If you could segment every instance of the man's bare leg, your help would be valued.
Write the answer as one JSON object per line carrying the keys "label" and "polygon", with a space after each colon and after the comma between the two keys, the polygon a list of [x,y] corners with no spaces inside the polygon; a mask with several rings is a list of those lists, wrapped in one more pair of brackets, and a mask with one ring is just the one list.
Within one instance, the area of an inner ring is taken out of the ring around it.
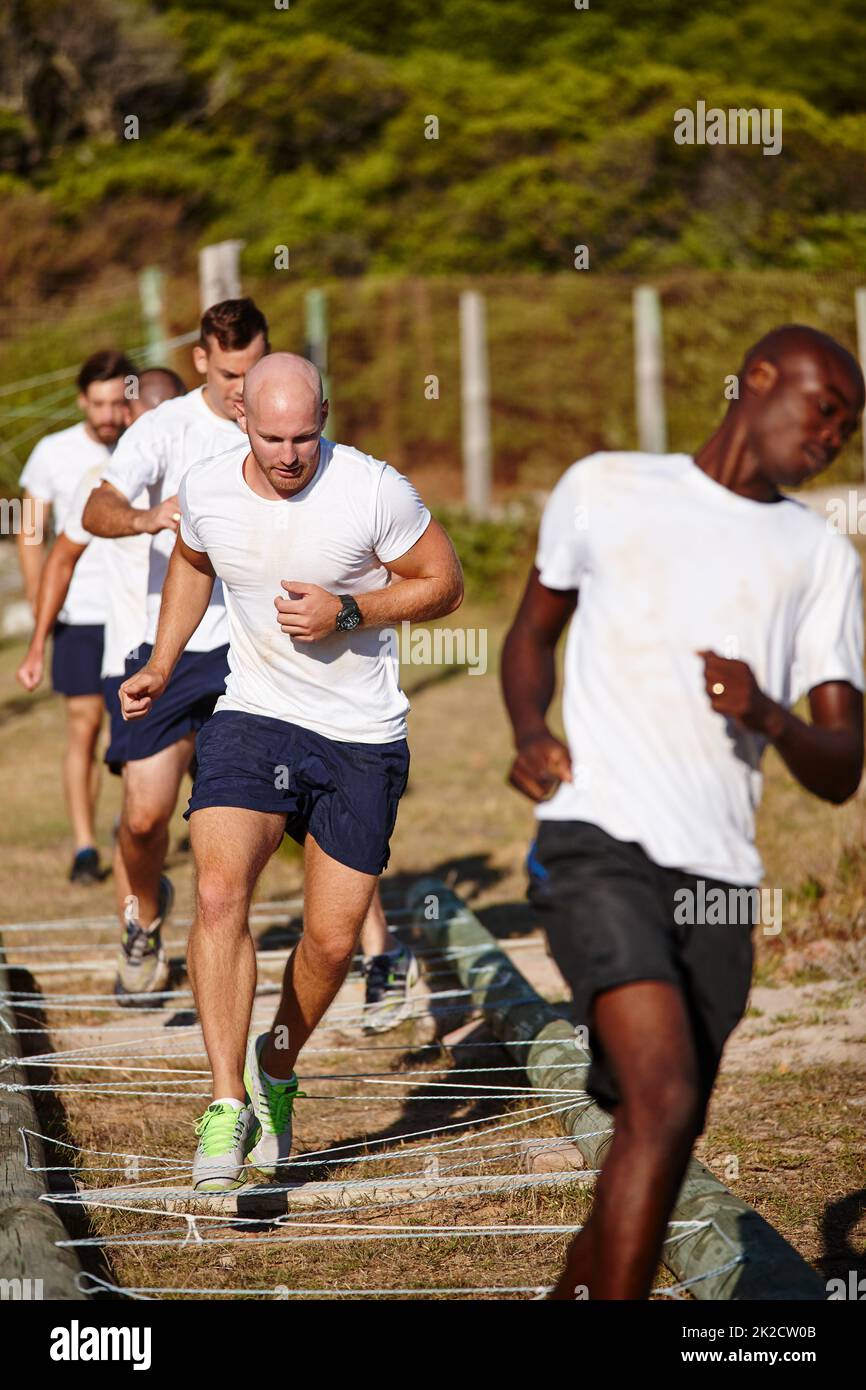
{"label": "man's bare leg", "polygon": [[65,798],[71,822],[76,852],[95,846],[94,818],[100,771],[95,762],[95,753],[104,714],[104,703],[100,695],[66,697],[67,727],[67,741],[63,762],[63,781]]}
{"label": "man's bare leg", "polygon": [[347,975],[378,878],[349,868],[328,856],[308,832],[305,840],[304,935],[287,963],[280,1003],[267,1041],[261,1055],[261,1066],[274,1079],[290,1079],[298,1054],[333,1000]]}
{"label": "man's bare leg", "polygon": [[360,933],[360,946],[365,957],[374,957],[396,949],[400,944],[389,930],[382,902],[378,880]]}
{"label": "man's bare leg", "polygon": [[129,892],[138,901],[137,920],[146,929],[157,916],[159,883],[168,847],[169,825],[174,812],[182,779],[194,753],[195,734],[191,732],[176,743],[147,758],[128,762],[124,768],[124,794],[118,842],[129,879]]}
{"label": "man's bare leg", "polygon": [[215,1098],[230,1098],[245,1102],[243,1071],[256,983],[255,949],[248,922],[250,900],[260,873],[283,838],[286,817],[237,808],[209,807],[193,812],[190,818],[190,838],[197,871],[197,907],[187,951],[187,966],[213,1076]]}
{"label": "man's bare leg", "polygon": [[664,981],[643,981],[606,991],[595,999],[594,1024],[617,1079],[621,1100],[614,1113],[614,1138],[599,1177],[591,1217],[570,1247],[565,1268],[552,1294],[553,1299],[574,1299],[576,1287],[585,1286],[591,1299],[643,1299],[648,1296],[661,1253],[663,1239],[698,1130],[700,1101],[696,1060],[689,1021],[680,991]]}
{"label": "man's bare leg", "polygon": [[129,880],[118,838],[116,838],[113,849],[112,864],[112,872],[118,916],[123,920],[126,905],[131,895]]}

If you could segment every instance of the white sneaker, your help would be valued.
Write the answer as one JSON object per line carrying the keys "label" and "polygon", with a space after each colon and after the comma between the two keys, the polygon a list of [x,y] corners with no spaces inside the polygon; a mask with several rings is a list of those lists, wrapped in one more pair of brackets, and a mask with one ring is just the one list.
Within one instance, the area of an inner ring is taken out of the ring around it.
{"label": "white sneaker", "polygon": [[167,875],[161,875],[159,884],[157,917],[148,929],[143,928],[135,917],[128,917],[126,924],[126,933],[118,954],[114,991],[119,1003],[127,1007],[148,1007],[147,995],[157,995],[164,991],[169,981],[170,969],[161,940],[161,927],[171,910],[174,900],[174,888]]}
{"label": "white sneaker", "polygon": [[192,1186],[198,1192],[219,1192],[232,1190],[242,1185],[245,1180],[244,1165],[246,1156],[259,1134],[259,1126],[251,1106],[247,1105],[237,1109],[225,1102],[213,1102],[196,1123],[195,1129],[199,1142],[193,1161]]}
{"label": "white sneaker", "polygon": [[269,1034],[265,1033],[256,1038],[250,1037],[247,1048],[244,1075],[244,1082],[255,1116],[261,1127],[260,1137],[249,1153],[249,1162],[267,1177],[278,1177],[278,1168],[288,1163],[291,1152],[293,1132],[292,1117],[294,1100],[299,1095],[297,1075],[284,1083],[274,1083],[261,1073],[260,1058]]}

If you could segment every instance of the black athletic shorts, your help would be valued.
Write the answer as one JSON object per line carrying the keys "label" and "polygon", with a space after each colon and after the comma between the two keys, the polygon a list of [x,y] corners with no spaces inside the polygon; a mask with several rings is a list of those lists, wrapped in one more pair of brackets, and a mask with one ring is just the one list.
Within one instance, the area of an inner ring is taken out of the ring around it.
{"label": "black athletic shorts", "polygon": [[[666,980],[681,989],[690,1018],[698,1061],[702,1100],[701,1129],[726,1040],[745,1012],[752,977],[754,908],[744,910],[744,895],[750,890],[656,865],[637,843],[619,841],[588,821],[540,821],[535,854],[549,875],[552,910],[544,915],[552,954],[572,991],[577,1022],[588,1025],[592,1063],[587,1073],[586,1089],[601,1107],[610,1112],[620,1099],[616,1079],[593,1026],[592,1005],[597,994],[627,983],[646,980]],[[687,920],[714,915],[699,908],[713,889],[722,889],[731,908],[723,922]]]}

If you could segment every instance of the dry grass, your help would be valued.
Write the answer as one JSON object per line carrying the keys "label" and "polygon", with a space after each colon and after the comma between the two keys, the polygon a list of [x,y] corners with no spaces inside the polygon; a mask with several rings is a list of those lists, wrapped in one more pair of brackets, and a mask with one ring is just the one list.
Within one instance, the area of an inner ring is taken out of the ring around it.
{"label": "dry grass", "polygon": [[[851,1267],[863,1239],[863,1215],[854,1195],[863,1175],[862,1097],[866,1040],[862,987],[866,893],[862,796],[837,809],[803,794],[771,753],[759,834],[770,885],[784,888],[784,928],[779,938],[758,937],[755,997],[761,1001],[742,1026],[741,1057],[731,1049],[697,1153],[722,1177],[731,1154],[739,1161],[739,1176],[728,1185],[766,1216],[823,1275]],[[396,893],[420,874],[448,875],[494,933],[515,942],[538,930],[524,899],[524,856],[532,831],[532,809],[505,785],[510,743],[496,675],[499,647],[515,597],[512,591],[495,609],[467,605],[460,621],[488,628],[488,673],[480,677],[408,667],[404,683],[416,691],[411,719],[412,769],[385,886]],[[565,1248],[561,1234],[286,1245],[260,1244],[262,1233],[233,1229],[219,1245],[127,1247],[87,1255],[88,1266],[124,1286],[317,1289],[547,1284]],[[0,825],[5,852],[4,921],[110,913],[112,885],[84,890],[65,884],[68,846],[57,772],[62,740],[62,710],[53,698],[26,699],[13,683],[21,646],[0,648],[0,732],[7,778]],[[46,1131],[81,1147],[192,1159],[192,1122],[204,1102],[95,1097],[72,1092],[40,1105]],[[520,1112],[525,1100],[387,1101],[364,1092],[364,1106],[324,1099],[298,1104],[298,1150],[402,1134],[423,1125],[454,1123],[483,1113]],[[588,1211],[589,1195],[576,1187],[410,1207],[379,1218],[396,1223],[474,1222],[581,1223]],[[413,1066],[414,1096],[425,1096],[425,1072],[449,1064],[440,1051],[412,1052],[431,1036],[430,1025],[417,1023],[384,1041],[405,1046],[374,1063],[381,1068]],[[107,1236],[184,1224],[179,1217],[96,1211],[76,1232]],[[810,1060],[808,1037],[825,1032],[840,1013],[854,1021],[844,1061],[816,1067]],[[264,874],[257,899],[281,899],[300,887],[298,859],[277,857]],[[334,1041],[340,1048],[306,1071],[363,1071],[357,1034]],[[41,990],[103,991],[109,986],[106,975],[36,975]],[[192,906],[192,871],[187,855],[171,855],[180,916]],[[100,842],[106,847],[118,801],[118,785],[106,777],[99,817]],[[50,1014],[50,1025],[101,1026],[106,1016],[96,1010]],[[777,1062],[784,1038],[794,1028],[804,1029],[808,1041],[800,1060]],[[553,1119],[529,1127],[532,1136],[556,1132]],[[173,824],[172,843],[185,832],[179,814]],[[333,1083],[315,1083],[317,1093],[333,1094]],[[352,1175],[337,1164],[326,1175]],[[767,1003],[778,992],[784,1008]],[[204,1065],[178,1057],[179,1066]]]}

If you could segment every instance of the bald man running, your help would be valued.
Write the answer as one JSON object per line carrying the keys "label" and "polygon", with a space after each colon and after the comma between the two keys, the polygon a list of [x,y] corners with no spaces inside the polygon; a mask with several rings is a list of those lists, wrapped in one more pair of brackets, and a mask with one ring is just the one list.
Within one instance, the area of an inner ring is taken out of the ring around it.
{"label": "bald man running", "polygon": [[[180,529],[167,576],[156,643],[149,664],[121,688],[127,719],[143,717],[166,687],[175,663],[206,607],[215,579],[222,580],[229,625],[229,674],[225,693],[197,741],[198,771],[188,814],[197,872],[197,910],[187,960],[214,1081],[214,1099],[199,1122],[192,1183],[200,1190],[225,1190],[241,1182],[246,1158],[270,1176],[290,1157],[296,1056],[334,998],[347,972],[379,875],[388,863],[389,843],[408,773],[407,702],[399,687],[399,668],[381,631],[401,621],[425,621],[454,611],[462,600],[462,574],[450,541],[406,478],[388,465],[321,435],[327,415],[318,371],[302,357],[281,353],[263,359],[246,374],[242,415],[245,442],[189,469],[179,489]],[[281,1000],[270,1032],[248,1038],[256,979],[255,951],[247,920],[252,893],[260,874],[286,832],[304,844],[305,892],[304,934],[286,967]]]}
{"label": "bald man running", "polygon": [[[826,468],[856,427],[864,402],[864,382],[856,360],[834,340],[807,327],[791,326],[770,333],[749,351],[739,374],[739,393],[720,427],[695,455],[597,454],[575,463],[561,478],[544,509],[536,563],[503,653],[503,683],[517,750],[510,781],[539,805],[538,858],[546,875],[551,949],[573,992],[577,1019],[588,1026],[592,1057],[585,1088],[614,1118],[613,1140],[598,1181],[592,1214],[571,1248],[553,1297],[567,1300],[584,1288],[592,1299],[646,1299],[694,1141],[700,1135],[725,1041],[744,1013],[751,981],[752,931],[763,868],[753,840],[763,750],[772,743],[802,787],[837,805],[856,793],[863,765],[863,634],[859,560],[852,544],[780,488],[797,486]],[[556,641],[573,616],[564,661],[565,745],[549,731],[546,716],[554,693]],[[808,694],[811,724],[790,712],[802,694]]]}

